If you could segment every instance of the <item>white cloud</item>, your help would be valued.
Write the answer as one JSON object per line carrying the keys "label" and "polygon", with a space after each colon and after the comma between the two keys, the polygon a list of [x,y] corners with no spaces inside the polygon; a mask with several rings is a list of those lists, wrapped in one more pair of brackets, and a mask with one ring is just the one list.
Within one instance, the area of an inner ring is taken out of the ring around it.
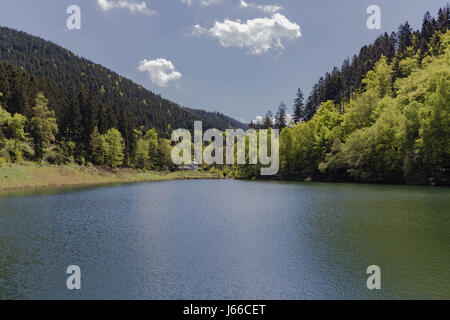
{"label": "white cloud", "polygon": [[143,59],[139,64],[139,71],[144,72],[148,72],[151,82],[159,86],[165,87],[171,81],[180,79],[182,76],[181,72],[176,71],[174,66],[172,62],[162,58],[160,58],[153,60],[149,60]]}
{"label": "white cloud", "polygon": [[257,124],[262,124],[263,122],[263,117],[261,116],[256,116],[256,118],[251,122]]}
{"label": "white cloud", "polygon": [[248,2],[243,1],[245,0],[240,0],[240,7],[243,8],[253,8],[262,11],[266,13],[276,13],[284,9],[284,8],[278,5],[260,5]]}
{"label": "white cloud", "polygon": [[292,115],[288,114],[286,114],[286,124],[287,122],[288,126],[291,126],[293,121],[293,119]]}
{"label": "white cloud", "polygon": [[197,4],[201,6],[207,6],[221,4],[222,2],[222,0],[181,0],[183,3],[189,6],[194,6],[192,5]]}
{"label": "white cloud", "polygon": [[136,13],[137,12],[149,15],[153,15],[157,14],[157,12],[148,8],[145,2],[136,2],[132,0],[97,0],[97,2],[100,8],[105,12],[116,8],[127,9],[131,11],[132,13]]}
{"label": "white cloud", "polygon": [[215,22],[214,27],[208,29],[195,24],[193,35],[208,35],[218,39],[223,47],[234,47],[247,48],[252,55],[259,55],[265,53],[273,47],[280,50],[284,48],[282,43],[282,39],[290,40],[301,37],[300,26],[295,23],[289,21],[286,17],[279,13],[275,13],[271,18],[259,18],[248,20],[244,23],[239,20],[234,21],[226,19],[224,22]]}

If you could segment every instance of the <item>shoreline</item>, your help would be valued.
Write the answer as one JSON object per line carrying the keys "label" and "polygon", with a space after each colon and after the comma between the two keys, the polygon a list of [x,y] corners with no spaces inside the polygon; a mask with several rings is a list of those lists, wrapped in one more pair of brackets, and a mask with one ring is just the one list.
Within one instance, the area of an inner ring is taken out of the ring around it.
{"label": "shoreline", "polygon": [[218,179],[224,179],[217,173],[206,172],[184,171],[169,172],[167,171],[141,171],[134,169],[125,168],[113,169],[115,170],[99,167],[90,167],[74,165],[65,165],[61,166],[53,165],[40,165],[32,163],[24,163],[22,164],[5,164],[0,167],[0,193],[38,189],[93,186],[97,186],[112,184],[117,184],[158,181],[181,180]]}
{"label": "shoreline", "polygon": [[[102,167],[92,166],[81,166],[73,164],[69,165],[41,165],[30,162],[16,164],[6,164],[0,165],[0,195],[10,192],[80,187],[92,187],[110,185],[147,182],[160,181],[183,180],[200,180],[227,179],[220,172],[188,171],[177,171],[173,172],[165,171],[142,171],[135,169],[126,168],[110,169]],[[419,187],[448,188],[448,186],[432,186],[432,185],[369,183],[338,181],[323,181],[319,180],[309,181],[290,179],[241,179],[237,178],[237,180],[250,181],[273,181],[284,182],[323,183],[338,183],[351,184],[374,185],[411,186]]]}

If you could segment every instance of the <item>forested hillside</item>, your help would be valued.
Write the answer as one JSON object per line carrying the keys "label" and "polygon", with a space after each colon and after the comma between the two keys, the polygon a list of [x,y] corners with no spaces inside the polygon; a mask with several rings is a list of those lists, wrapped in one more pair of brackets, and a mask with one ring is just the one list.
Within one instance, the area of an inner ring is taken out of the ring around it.
{"label": "forested hillside", "polygon": [[[160,138],[167,138],[173,128],[192,128],[194,120],[203,120],[203,128],[245,128],[245,125],[220,113],[184,108],[151,92],[114,72],[83,58],[77,56],[71,52],[57,45],[34,36],[5,27],[0,27],[0,105],[12,116],[17,113],[26,117],[24,131],[32,133],[33,108],[36,104],[37,93],[42,92],[49,110],[54,112],[54,116],[58,130],[55,133],[55,143],[68,142],[73,143],[73,155],[78,162],[92,161],[92,151],[90,145],[91,136],[97,127],[99,134],[105,134],[109,129],[117,128],[124,140],[124,163],[131,164],[135,155],[138,138],[135,129],[144,133],[150,129],[154,129]],[[7,129],[3,134],[10,135]]]}
{"label": "forested hillside", "polygon": [[[280,141],[280,170],[278,178],[300,180],[344,181],[374,183],[397,183],[432,185],[450,185],[450,9],[448,5],[439,11],[437,19],[431,18],[427,12],[421,31],[413,32],[407,24],[401,25],[399,33],[389,37],[383,36],[374,45],[363,48],[362,53],[370,51],[374,54],[366,57],[361,54],[355,61],[359,71],[335,71],[313,89],[323,91],[316,102],[309,101],[304,106],[300,92],[296,101],[299,122],[291,128],[286,126],[284,121],[277,121],[275,126],[281,130]],[[233,171],[234,176],[247,178],[259,176],[259,168],[250,166],[234,166]],[[344,85],[345,75],[353,79]],[[334,79],[339,85],[334,86]],[[277,123],[285,124],[279,127]]]}
{"label": "forested hillside", "polygon": [[192,113],[198,118],[202,119],[206,123],[208,124],[208,128],[224,128],[224,124],[226,124],[228,128],[240,128],[244,129],[249,126],[244,124],[221,113],[217,112],[209,112],[202,110],[197,109],[185,108]]}

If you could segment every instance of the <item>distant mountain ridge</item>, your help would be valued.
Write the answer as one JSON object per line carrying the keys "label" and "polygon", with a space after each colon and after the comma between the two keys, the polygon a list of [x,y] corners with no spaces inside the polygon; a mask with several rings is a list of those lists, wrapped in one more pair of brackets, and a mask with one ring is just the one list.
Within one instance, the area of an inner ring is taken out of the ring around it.
{"label": "distant mountain ridge", "polygon": [[[150,91],[109,69],[84,58],[80,57],[58,45],[35,36],[6,27],[0,27],[0,62],[25,71],[36,80],[30,80],[33,85],[30,91],[43,90],[50,102],[50,106],[55,109],[59,121],[64,128],[63,117],[70,105],[72,97],[81,90],[96,97],[92,98],[101,103],[108,114],[109,126],[128,126],[127,130],[143,127],[148,128],[154,128],[162,135],[167,134],[170,128],[183,128],[192,129],[194,120],[203,120],[204,128],[216,128],[222,130],[228,128],[245,128],[246,126],[238,121],[219,113],[192,109],[183,107]],[[4,92],[0,100],[15,111],[26,113],[27,104],[32,104],[34,98],[28,93],[24,93],[22,98],[14,97],[12,93],[8,96],[8,89],[0,82],[0,92]],[[23,100],[23,105],[17,105],[19,100]],[[16,79],[10,81],[14,82],[21,81]]]}

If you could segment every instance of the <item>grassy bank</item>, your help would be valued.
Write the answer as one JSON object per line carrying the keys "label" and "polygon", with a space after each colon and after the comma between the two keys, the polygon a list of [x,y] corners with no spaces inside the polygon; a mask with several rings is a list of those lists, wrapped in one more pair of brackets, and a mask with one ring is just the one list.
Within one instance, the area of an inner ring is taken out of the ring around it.
{"label": "grassy bank", "polygon": [[123,169],[111,170],[103,168],[93,167],[85,167],[74,165],[57,166],[47,165],[40,165],[32,163],[26,163],[24,164],[4,164],[0,166],[0,191],[40,188],[90,185],[114,183],[123,183],[153,181],[170,180],[195,179],[216,179],[220,177],[217,173],[200,172],[156,172],[150,171],[144,172],[132,169]]}

